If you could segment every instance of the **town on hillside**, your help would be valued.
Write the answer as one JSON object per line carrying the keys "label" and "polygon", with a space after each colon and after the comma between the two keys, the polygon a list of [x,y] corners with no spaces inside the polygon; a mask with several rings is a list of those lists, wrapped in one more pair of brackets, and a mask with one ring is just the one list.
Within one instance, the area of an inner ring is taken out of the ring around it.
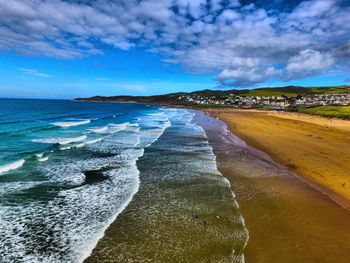
{"label": "town on hillside", "polygon": [[183,95],[178,97],[178,103],[182,104],[205,105],[211,105],[224,106],[236,108],[264,108],[280,110],[295,107],[311,107],[331,105],[338,105],[345,106],[350,105],[350,93],[328,94],[299,95],[295,97],[279,96],[243,96],[233,93],[226,96],[204,96],[196,94]]}

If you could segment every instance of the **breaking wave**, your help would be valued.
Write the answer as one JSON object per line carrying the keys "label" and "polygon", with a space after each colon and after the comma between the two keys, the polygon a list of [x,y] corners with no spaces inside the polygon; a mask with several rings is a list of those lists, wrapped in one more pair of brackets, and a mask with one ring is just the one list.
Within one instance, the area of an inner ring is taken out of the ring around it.
{"label": "breaking wave", "polygon": [[21,160],[20,160],[4,165],[0,166],[0,174],[6,173],[6,172],[17,169],[23,166],[25,162],[25,160],[23,159]]}
{"label": "breaking wave", "polygon": [[[36,157],[35,168],[36,173],[45,175],[46,180],[32,184],[11,184],[12,193],[30,197],[16,205],[16,209],[0,204],[0,240],[4,241],[0,251],[5,262],[19,261],[24,262],[83,262],[103,236],[106,229],[127,206],[139,188],[140,181],[138,168],[136,162],[144,153],[144,148],[149,146],[159,138],[166,128],[170,126],[170,122],[162,122],[142,127],[137,123],[132,124],[126,122],[118,124],[110,124],[94,128],[93,133],[101,134],[106,133],[104,137],[97,137],[93,134],[83,135],[75,137],[50,137],[31,140],[32,142],[46,144],[59,144],[59,151],[55,151],[48,157],[46,153],[48,149],[32,155]],[[0,172],[24,165],[24,160],[0,168]],[[31,202],[36,198],[44,198],[42,202]],[[78,150],[70,152],[63,151],[73,148]]]}
{"label": "breaking wave", "polygon": [[69,144],[75,142],[83,141],[83,140],[87,139],[87,136],[85,135],[81,135],[83,136],[68,138],[56,137],[52,138],[36,139],[31,140],[34,142],[40,143],[53,144],[57,144],[64,145]]}
{"label": "breaking wave", "polygon": [[88,124],[92,121],[90,120],[80,120],[78,121],[73,121],[57,122],[53,123],[53,125],[64,128],[72,127],[77,126]]}

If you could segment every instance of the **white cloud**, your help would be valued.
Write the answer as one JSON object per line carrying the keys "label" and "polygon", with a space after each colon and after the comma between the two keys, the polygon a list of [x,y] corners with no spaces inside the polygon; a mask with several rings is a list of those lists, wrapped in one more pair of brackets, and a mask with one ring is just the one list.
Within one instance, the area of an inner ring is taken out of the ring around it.
{"label": "white cloud", "polygon": [[282,72],[271,66],[269,67],[263,64],[259,59],[250,57],[246,58],[236,57],[231,62],[229,68],[225,69],[218,74],[214,79],[217,80],[224,86],[243,86],[250,85],[253,83],[261,83],[269,79],[279,77]]}
{"label": "white cloud", "polygon": [[140,4],[135,7],[134,12],[137,16],[144,17],[156,20],[161,22],[166,20],[170,18],[173,14],[173,12],[169,9],[171,6],[171,2],[167,0],[162,1],[146,0],[141,2],[140,3]]}
{"label": "white cloud", "polygon": [[184,14],[188,13],[189,14],[193,17],[195,18],[199,18],[203,13],[204,5],[205,5],[207,1],[205,0],[176,0],[176,1],[181,13]]}
{"label": "white cloud", "polygon": [[329,52],[323,53],[310,49],[306,49],[299,52],[299,54],[291,57],[285,67],[277,69],[273,66],[264,64],[263,61],[256,58],[249,58],[235,57],[231,62],[228,68],[220,72],[215,78],[217,80],[224,86],[230,86],[234,85],[241,86],[251,85],[253,83],[257,84],[273,79],[280,79],[284,80],[301,78],[318,74],[326,71],[334,65],[335,61],[334,57]]}
{"label": "white cloud", "polygon": [[322,53],[318,51],[310,49],[303,50],[297,55],[290,58],[286,67],[286,71],[288,78],[292,78],[296,76],[304,76],[311,75],[314,73],[322,72],[328,69],[335,63],[335,59],[333,57],[330,52]]}
{"label": "white cloud", "polygon": [[293,12],[292,11],[291,18],[301,19],[299,18],[311,18],[324,15],[325,13],[330,11],[331,8],[337,4],[337,0],[319,0],[317,1],[306,1],[302,2]]}
{"label": "white cloud", "polygon": [[235,20],[240,18],[241,17],[239,13],[236,11],[228,9],[229,10],[224,10],[220,15],[218,19],[219,20],[224,22],[231,23]]}
{"label": "white cloud", "polygon": [[100,81],[107,81],[111,80],[108,78],[102,77],[99,77],[95,78],[95,80]]}
{"label": "white cloud", "polygon": [[28,76],[38,77],[45,78],[49,78],[52,76],[46,73],[41,72],[35,69],[27,68],[18,68],[19,71]]}
{"label": "white cloud", "polygon": [[[161,54],[167,62],[181,64],[186,71],[202,74],[218,74],[216,79],[224,83],[232,83],[248,85],[274,78],[299,78],[308,75],[316,75],[329,69],[337,63],[337,67],[349,67],[350,8],[339,0],[318,0],[300,1],[299,5],[287,12],[280,12],[260,8],[253,4],[242,6],[238,0],[118,0],[112,1],[100,0],[90,1],[84,0],[76,1],[50,0],[0,0],[0,49],[31,55],[42,55],[70,59],[103,54],[101,46],[108,45],[119,49],[128,50],[136,47],[145,48]],[[318,68],[313,64],[318,60],[323,66]],[[281,70],[287,76],[280,76]]]}

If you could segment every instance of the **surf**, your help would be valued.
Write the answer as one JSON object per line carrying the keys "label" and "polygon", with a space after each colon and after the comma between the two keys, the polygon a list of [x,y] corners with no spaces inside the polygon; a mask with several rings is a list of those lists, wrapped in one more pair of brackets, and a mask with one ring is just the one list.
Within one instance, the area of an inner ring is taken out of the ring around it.
{"label": "surf", "polygon": [[51,123],[55,126],[61,127],[64,128],[72,127],[88,124],[92,121],[89,119],[87,120],[73,121],[57,122]]}
{"label": "surf", "polygon": [[0,175],[10,171],[13,170],[15,170],[23,166],[25,162],[25,160],[23,159],[21,160],[20,160],[4,165],[0,166]]}
{"label": "surf", "polygon": [[81,135],[83,136],[65,138],[59,137],[48,138],[40,139],[34,139],[31,141],[38,143],[53,144],[57,144],[64,145],[69,144],[75,142],[79,142],[84,140],[88,138],[87,137],[86,135]]}

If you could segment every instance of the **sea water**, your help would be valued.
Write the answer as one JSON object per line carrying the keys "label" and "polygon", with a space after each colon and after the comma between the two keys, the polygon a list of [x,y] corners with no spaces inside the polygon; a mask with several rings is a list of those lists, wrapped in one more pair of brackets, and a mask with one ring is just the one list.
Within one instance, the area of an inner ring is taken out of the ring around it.
{"label": "sea water", "polygon": [[184,109],[172,109],[144,104],[90,103],[77,103],[69,101],[47,100],[22,100],[0,99],[0,248],[1,262],[81,262],[85,260],[100,262],[124,262],[131,260],[150,262],[165,262],[174,256],[182,262],[191,257],[199,260],[214,259],[225,262],[243,262],[243,248],[247,238],[246,231],[227,181],[216,169],[215,157],[202,128],[192,122],[194,113]]}

